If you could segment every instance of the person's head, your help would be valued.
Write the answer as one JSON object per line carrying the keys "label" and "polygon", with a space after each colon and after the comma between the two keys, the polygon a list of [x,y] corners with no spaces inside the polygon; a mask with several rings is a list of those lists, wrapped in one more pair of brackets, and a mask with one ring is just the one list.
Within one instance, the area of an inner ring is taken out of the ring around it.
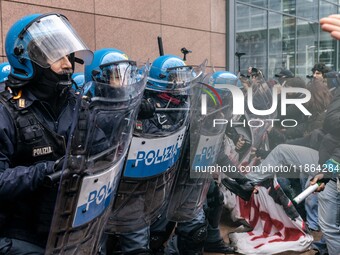
{"label": "person's head", "polygon": [[4,62],[0,64],[0,83],[1,83],[5,82],[8,78],[8,76],[10,72],[11,68],[9,63],[8,62]]}
{"label": "person's head", "polygon": [[306,105],[307,109],[312,113],[312,117],[314,113],[315,114],[324,112],[327,108],[330,102],[332,97],[328,88],[328,87],[323,85],[323,80],[321,79],[312,79],[308,84],[308,89],[311,93],[311,98]]}
{"label": "person's head", "polygon": [[255,79],[259,76],[260,73],[262,75],[261,69],[260,71],[258,68],[253,67],[249,67],[248,70],[248,71],[250,78]]}
{"label": "person's head", "polygon": [[316,79],[321,79],[325,78],[325,74],[331,71],[332,70],[323,63],[318,63],[316,64],[315,64],[313,68],[311,70],[313,74],[313,78]]}
{"label": "person's head", "polygon": [[65,16],[55,13],[50,13],[46,14],[32,14],[24,17],[12,25],[7,34],[5,44],[6,55],[11,66],[11,70],[8,81],[6,82],[7,86],[14,88],[23,86],[34,80],[40,80],[39,77],[47,73],[45,76],[46,79],[56,83],[60,80],[66,79],[65,76],[66,73],[69,80],[73,69],[75,61],[89,63],[92,59],[92,53],[78,35],[72,27]]}
{"label": "person's head", "polygon": [[250,70],[250,83],[252,88],[255,89],[258,85],[263,83],[265,82],[265,78],[264,75],[260,69],[253,67],[251,67]]}
{"label": "person's head", "polygon": [[306,88],[306,84],[304,80],[300,77],[292,77],[294,78],[287,79],[284,85],[283,86],[283,87],[287,87],[302,88]]}
{"label": "person's head", "polygon": [[[286,88],[291,88],[289,87],[296,88],[306,88],[306,84],[304,80],[300,77],[294,77],[292,78],[286,79],[284,83],[279,87],[277,88],[279,89],[278,92],[281,93],[281,88],[285,87]],[[299,96],[299,94],[297,93],[293,93],[287,93],[288,96],[294,98]]]}
{"label": "person's head", "polygon": [[104,48],[94,52],[94,56],[93,60],[91,64],[85,66],[85,83],[92,81],[99,82],[104,84],[108,84],[112,87],[119,88],[129,83],[130,75],[133,70],[132,69],[136,67],[136,62],[129,60],[128,56],[122,51],[114,48]]}
{"label": "person's head", "polygon": [[150,70],[146,87],[147,91],[162,92],[169,93],[175,95],[187,95],[188,91],[193,81],[202,76],[204,71],[201,67],[195,68],[195,67],[186,65],[184,61],[180,57],[173,55],[165,55],[157,58],[153,61]]}
{"label": "person's head", "polygon": [[281,71],[277,74],[275,74],[275,77],[277,77],[279,83],[283,86],[284,86],[284,85],[289,79],[294,77],[294,75],[290,70],[286,69],[281,69]]}
{"label": "person's head", "polygon": [[328,89],[333,90],[339,87],[340,87],[340,73],[336,71],[332,71],[325,74],[325,82],[327,85]]}
{"label": "person's head", "polygon": [[106,98],[115,101],[120,99],[124,101],[128,99],[137,98],[137,96],[142,96],[144,90],[147,77],[148,65],[137,66],[136,62],[129,59],[127,55],[120,50],[113,48],[103,48],[94,52],[94,57],[92,63],[85,66],[85,84],[82,91],[87,97],[91,97]]}

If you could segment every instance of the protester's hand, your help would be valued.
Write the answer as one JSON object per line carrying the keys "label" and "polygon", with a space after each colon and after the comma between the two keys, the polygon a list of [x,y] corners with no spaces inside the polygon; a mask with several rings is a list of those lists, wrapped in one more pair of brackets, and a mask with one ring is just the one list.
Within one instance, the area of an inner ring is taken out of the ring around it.
{"label": "protester's hand", "polygon": [[155,109],[154,104],[146,99],[142,99],[142,100],[138,115],[138,119],[146,119],[151,118],[153,117],[155,113]]}
{"label": "protester's hand", "polygon": [[[310,186],[311,185],[317,184],[316,183],[321,181],[324,178],[324,174],[320,173],[321,174],[318,174],[315,176],[314,177],[310,182]],[[325,183],[322,182],[316,190],[315,192],[319,192],[324,190],[325,186]]]}
{"label": "protester's hand", "polygon": [[330,33],[332,37],[338,40],[340,40],[340,14],[334,14],[336,15],[331,15],[327,17],[320,19],[320,21],[321,29],[325,31]]}
{"label": "protester's hand", "polygon": [[251,157],[256,157],[257,149],[256,147],[251,147],[250,154]]}
{"label": "protester's hand", "polygon": [[245,143],[245,139],[244,141],[243,136],[239,136],[238,140],[235,146],[237,150],[239,150],[240,151],[243,147]]}

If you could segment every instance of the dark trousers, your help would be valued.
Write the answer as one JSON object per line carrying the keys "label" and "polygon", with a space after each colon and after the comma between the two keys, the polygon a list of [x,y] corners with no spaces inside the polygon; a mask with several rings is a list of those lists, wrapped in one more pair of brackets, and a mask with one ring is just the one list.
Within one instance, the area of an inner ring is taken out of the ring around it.
{"label": "dark trousers", "polygon": [[44,250],[43,248],[33,244],[23,241],[16,239],[7,238],[3,237],[0,237],[0,255],[44,255]]}

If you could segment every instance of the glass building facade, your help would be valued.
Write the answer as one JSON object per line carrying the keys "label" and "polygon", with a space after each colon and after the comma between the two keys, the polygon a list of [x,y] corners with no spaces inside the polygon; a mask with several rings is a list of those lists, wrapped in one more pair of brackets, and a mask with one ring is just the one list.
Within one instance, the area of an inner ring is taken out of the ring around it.
{"label": "glass building facade", "polygon": [[[311,69],[315,63],[322,62],[334,70],[340,70],[339,65],[339,42],[331,38],[329,33],[323,32],[320,28],[319,19],[332,14],[340,13],[340,0],[247,0],[239,0],[235,1],[227,1],[227,5],[229,16],[233,18],[229,20],[229,30],[227,34],[236,34],[233,39],[227,37],[227,47],[229,66],[230,70],[234,69],[236,73],[240,67],[241,73],[246,74],[249,66],[260,68],[269,80],[271,78],[283,68],[289,69],[297,76],[305,77],[312,74]],[[246,53],[241,56],[237,57],[234,53]]]}

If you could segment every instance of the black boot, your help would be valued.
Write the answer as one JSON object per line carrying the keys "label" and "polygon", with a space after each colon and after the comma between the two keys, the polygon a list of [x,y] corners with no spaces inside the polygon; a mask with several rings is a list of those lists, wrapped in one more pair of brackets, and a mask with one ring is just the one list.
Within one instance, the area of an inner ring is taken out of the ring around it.
{"label": "black boot", "polygon": [[234,247],[230,246],[229,245],[225,243],[223,239],[220,240],[216,242],[205,242],[204,247],[204,252],[218,253],[225,254],[234,254],[235,252],[235,251]]}
{"label": "black boot", "polygon": [[246,201],[249,201],[253,192],[254,188],[254,187],[251,181],[246,178],[239,179],[235,179],[235,180],[228,177],[225,178],[221,180],[221,182],[226,188],[241,198]]}

